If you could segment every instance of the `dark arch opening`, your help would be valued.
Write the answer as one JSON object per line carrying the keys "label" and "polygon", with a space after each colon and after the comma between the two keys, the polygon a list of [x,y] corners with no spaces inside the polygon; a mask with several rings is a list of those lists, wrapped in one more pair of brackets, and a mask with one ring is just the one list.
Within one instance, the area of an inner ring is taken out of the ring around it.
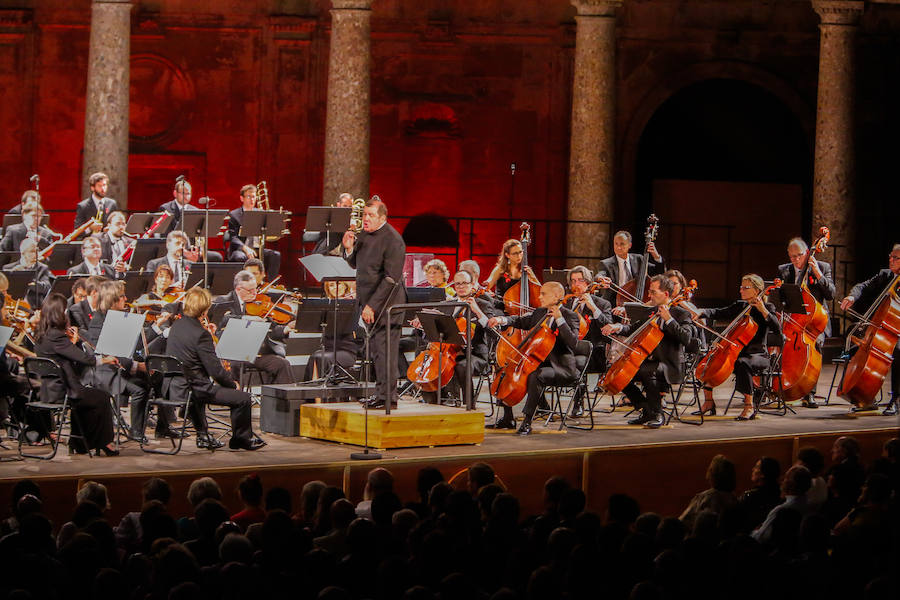
{"label": "dark arch opening", "polygon": [[436,214],[427,213],[412,217],[404,229],[402,236],[405,243],[409,246],[434,247],[459,247],[458,233],[446,218]]}

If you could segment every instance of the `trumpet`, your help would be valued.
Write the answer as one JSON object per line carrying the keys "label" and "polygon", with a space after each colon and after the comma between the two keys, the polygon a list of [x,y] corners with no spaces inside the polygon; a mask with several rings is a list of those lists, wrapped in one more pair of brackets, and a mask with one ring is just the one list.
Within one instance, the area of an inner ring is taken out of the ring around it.
{"label": "trumpet", "polygon": [[363,230],[363,212],[365,208],[366,202],[363,198],[355,198],[352,203],[352,209],[350,223],[350,230],[357,234]]}
{"label": "trumpet", "polygon": [[[257,208],[260,210],[271,211],[267,182],[264,180],[257,183]],[[282,230],[281,235],[270,235],[266,236],[266,243],[278,241],[282,237],[290,235],[290,229],[286,228]],[[290,217],[286,217],[284,222],[286,226],[290,221]],[[285,212],[282,207],[279,207],[278,212]]]}

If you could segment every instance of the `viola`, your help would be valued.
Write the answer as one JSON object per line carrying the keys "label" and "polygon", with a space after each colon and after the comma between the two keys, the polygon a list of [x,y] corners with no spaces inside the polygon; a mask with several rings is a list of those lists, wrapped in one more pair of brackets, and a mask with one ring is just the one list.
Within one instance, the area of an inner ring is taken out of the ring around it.
{"label": "viola", "polygon": [[826,328],[828,320],[828,314],[823,305],[819,303],[809,290],[808,279],[809,266],[815,255],[824,251],[830,238],[830,233],[827,227],[821,227],[818,238],[808,252],[802,272],[800,288],[806,314],[786,315],[782,322],[782,330],[785,337],[785,342],[782,352],[782,387],[784,400],[789,401],[802,398],[815,388],[822,368],[822,356],[816,345],[816,341]]}
{"label": "viola", "polygon": [[522,401],[527,393],[527,378],[549,355],[555,344],[558,333],[551,329],[552,315],[548,312],[547,316],[529,330],[518,344],[513,345],[506,336],[501,336],[496,352],[498,368],[491,381],[491,394],[500,401],[511,407]]}
{"label": "viola", "polygon": [[[427,346],[414,360],[408,367],[407,374],[409,381],[417,385],[422,391],[433,392],[446,386],[453,377],[457,356],[461,348],[459,345],[434,342],[430,342]],[[455,320],[461,335],[466,336],[466,320],[464,316],[460,316]],[[474,323],[470,323],[471,331],[474,335]],[[440,363],[440,374],[437,370]]]}
{"label": "viola", "polygon": [[270,319],[274,322],[280,325],[286,325],[296,318],[296,316],[290,305],[286,303],[275,303],[266,293],[258,293],[254,300],[245,303],[245,308],[246,314],[257,317]]}
{"label": "viola", "polygon": [[[839,396],[849,401],[859,408],[871,405],[882,386],[885,378],[891,367],[893,351],[900,338],[900,275],[897,275],[879,295],[848,337],[845,350],[849,351],[852,346],[857,346],[857,350],[847,364],[838,392]],[[861,335],[853,335],[859,327],[863,327]]]}
{"label": "viola", "polygon": [[[752,306],[749,302],[746,308],[734,319],[719,337],[715,344],[698,364],[695,369],[695,377],[706,386],[715,387],[724,382],[732,374],[737,357],[743,349],[753,338],[758,330],[758,325],[749,314]],[[774,289],[779,288],[782,284],[781,279],[775,279],[772,285],[765,289],[758,297],[765,297]]]}

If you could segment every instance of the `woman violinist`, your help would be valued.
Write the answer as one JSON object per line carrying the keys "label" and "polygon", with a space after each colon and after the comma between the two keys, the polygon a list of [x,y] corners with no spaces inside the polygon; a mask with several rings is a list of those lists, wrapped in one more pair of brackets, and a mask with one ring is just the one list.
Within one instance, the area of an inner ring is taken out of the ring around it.
{"label": "woman violinist", "polygon": [[[486,287],[495,291],[497,297],[502,299],[505,292],[521,280],[522,274],[522,267],[523,249],[520,241],[515,239],[509,239],[504,244],[495,266],[492,270],[486,283]],[[529,281],[536,285],[541,285],[530,267],[526,265],[525,270]]]}
{"label": "woman violinist", "polygon": [[[749,316],[757,325],[757,331],[750,340],[741,350],[734,364],[735,390],[744,396],[744,404],[742,412],[735,420],[741,421],[755,419],[756,409],[753,402],[753,370],[766,368],[770,362],[766,344],[767,335],[771,332],[780,332],[780,325],[776,316],[774,306],[766,301],[764,294],[765,284],[762,278],[755,274],[747,274],[742,278],[740,288],[740,300],[722,308],[714,309],[699,309],[699,315],[707,319],[733,320],[740,316],[749,306]],[[713,398],[713,387],[704,386],[705,400],[697,414],[716,415],[716,408]]]}

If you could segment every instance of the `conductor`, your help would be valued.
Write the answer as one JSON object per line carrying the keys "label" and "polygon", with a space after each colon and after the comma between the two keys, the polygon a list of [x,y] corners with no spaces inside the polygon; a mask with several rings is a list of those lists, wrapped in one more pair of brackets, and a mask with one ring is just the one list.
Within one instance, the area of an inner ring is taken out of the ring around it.
{"label": "conductor", "polygon": [[395,389],[391,390],[388,385],[388,356],[397,356],[403,315],[395,315],[391,321],[391,349],[387,351],[385,338],[387,327],[389,306],[406,302],[406,295],[402,280],[405,255],[405,243],[397,230],[387,223],[387,207],[376,195],[366,203],[363,213],[363,230],[359,235],[352,250],[345,254],[346,261],[356,269],[357,302],[361,310],[361,318],[370,334],[369,349],[374,364],[376,377],[376,397],[368,402],[371,409],[383,408],[388,400],[396,407],[397,398]]}

